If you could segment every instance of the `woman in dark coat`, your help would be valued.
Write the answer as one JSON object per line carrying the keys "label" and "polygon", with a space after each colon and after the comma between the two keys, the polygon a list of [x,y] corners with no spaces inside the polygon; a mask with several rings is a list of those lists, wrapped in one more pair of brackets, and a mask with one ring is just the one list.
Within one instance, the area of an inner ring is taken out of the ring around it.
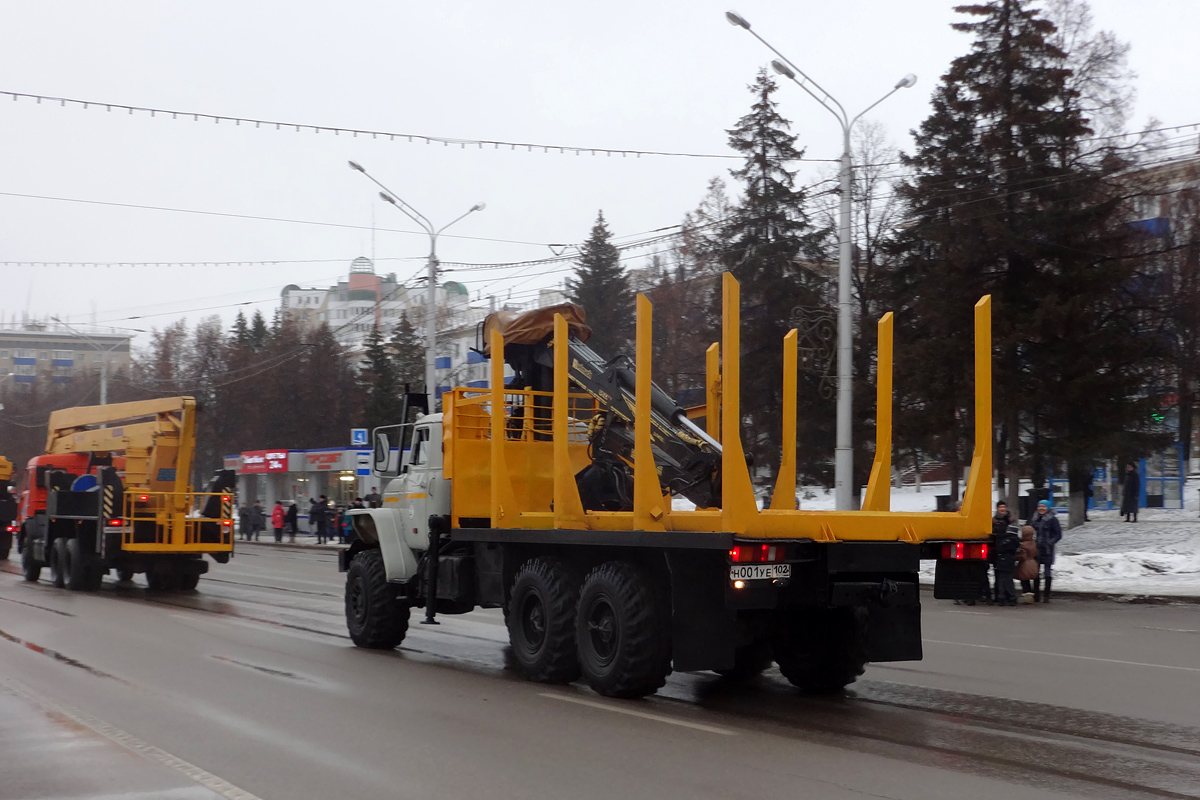
{"label": "woman in dark coat", "polygon": [[1133,464],[1127,464],[1126,471],[1122,481],[1122,502],[1120,512],[1125,518],[1126,522],[1136,522],[1140,497],[1140,478]]}
{"label": "woman in dark coat", "polygon": [[1052,575],[1051,569],[1055,559],[1055,547],[1062,537],[1062,530],[1054,510],[1050,508],[1046,499],[1038,502],[1037,513],[1028,522],[1034,528],[1037,551],[1037,562],[1041,567],[1045,580],[1045,593],[1040,592],[1041,577],[1035,578],[1033,583],[1034,595],[1034,602],[1050,602]]}
{"label": "woman in dark coat", "polygon": [[289,529],[289,542],[294,543],[298,527],[298,511],[296,502],[290,503],[285,515],[285,524]]}

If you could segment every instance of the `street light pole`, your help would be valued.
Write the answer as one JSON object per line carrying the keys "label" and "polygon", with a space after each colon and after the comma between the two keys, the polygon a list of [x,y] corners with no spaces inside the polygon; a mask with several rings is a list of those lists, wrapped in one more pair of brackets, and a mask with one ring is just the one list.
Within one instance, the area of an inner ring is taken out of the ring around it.
{"label": "street light pole", "polygon": [[886,94],[851,119],[840,103],[755,31],[744,17],[730,11],[725,13],[729,23],[747,30],[780,58],[771,62],[777,73],[791,80],[823,106],[838,120],[843,136],[843,151],[840,161],[840,208],[838,230],[839,254],[838,287],[836,443],[835,452],[835,501],[837,510],[853,510],[853,467],[852,412],[853,387],[852,344],[853,317],[851,292],[852,274],[852,237],[851,214],[852,170],[851,131],[860,118],[900,89],[915,85],[917,78],[912,74],[906,75]]}
{"label": "street light pole", "polygon": [[437,329],[436,306],[437,270],[439,263],[436,252],[437,237],[445,230],[473,212],[483,210],[487,207],[484,202],[477,203],[467,211],[440,228],[435,228],[427,218],[372,176],[360,165],[353,161],[348,161],[350,168],[363,174],[383,190],[380,194],[381,199],[396,207],[425,230],[430,238],[430,251],[427,263],[426,342],[425,367],[425,378],[431,414],[435,410],[438,402],[436,376],[436,345]]}

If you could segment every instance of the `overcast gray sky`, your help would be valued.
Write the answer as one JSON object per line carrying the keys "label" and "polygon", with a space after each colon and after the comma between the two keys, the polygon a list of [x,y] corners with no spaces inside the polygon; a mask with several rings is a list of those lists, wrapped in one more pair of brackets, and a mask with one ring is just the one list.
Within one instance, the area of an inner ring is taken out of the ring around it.
{"label": "overcast gray sky", "polygon": [[[377,199],[377,188],[346,166],[353,158],[439,225],[482,200],[488,209],[460,222],[450,233],[509,242],[445,238],[438,249],[444,261],[505,262],[549,256],[546,244],[582,242],[601,208],[616,235],[626,237],[677,223],[701,199],[707,181],[733,165],[718,159],[612,157],[468,148],[269,129],[0,99],[0,192],[328,223],[324,225],[246,219],[0,195],[0,262],[290,261],[307,263],[218,267],[0,266],[0,313],[58,314],[143,329],[217,312],[230,321],[243,301],[270,313],[284,284],[326,285],[345,273],[351,258],[372,253],[371,217],[380,228],[415,230],[405,217]],[[461,138],[535,142],[554,145],[728,154],[725,130],[749,109],[747,85],[771,56],[753,37],[723,20],[731,1],[562,3],[432,2],[64,2],[5,0],[0,6],[0,90],[259,119]],[[970,38],[948,28],[957,19],[948,0],[848,0],[841,2],[742,0],[732,6],[855,114],[908,72],[919,75],[917,87],[896,94],[871,114],[901,148],[928,111],[928,96],[953,58],[967,50]],[[1191,84],[1200,72],[1200,3],[1182,0],[1093,0],[1096,25],[1131,43],[1138,99],[1133,127],[1154,116],[1167,125],[1200,123],[1200,95]],[[811,158],[835,158],[841,149],[836,121],[792,84],[775,95]],[[566,272],[538,270],[448,273],[484,297],[560,284]],[[379,272],[416,273],[428,248],[425,236],[379,231],[373,243]],[[802,164],[803,179],[814,179],[822,164]]]}

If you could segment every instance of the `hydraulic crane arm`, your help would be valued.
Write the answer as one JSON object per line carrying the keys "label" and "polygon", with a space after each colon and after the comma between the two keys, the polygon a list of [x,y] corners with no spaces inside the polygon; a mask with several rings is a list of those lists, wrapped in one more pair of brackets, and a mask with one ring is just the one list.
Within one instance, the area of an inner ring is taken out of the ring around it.
{"label": "hydraulic crane arm", "polygon": [[46,454],[72,453],[123,454],[125,458],[126,485],[156,491],[189,492],[189,475],[195,448],[195,399],[188,396],[106,405],[71,408],[55,411],[50,415],[46,448]]}
{"label": "hydraulic crane arm", "polygon": [[[489,317],[482,327],[497,326],[505,333],[504,358],[516,374],[512,387],[548,392],[553,388],[553,362],[549,331],[555,313],[561,313],[570,323],[568,370],[570,383],[594,399],[599,410],[589,425],[589,452],[593,463],[576,475],[584,507],[593,510],[627,510],[632,507],[632,471],[634,436],[636,374],[634,366],[626,355],[606,361],[585,343],[591,332],[583,322],[583,311],[578,306],[564,305],[504,318],[499,314]],[[687,417],[687,412],[656,385],[652,385],[651,408],[651,443],[661,488],[671,494],[681,494],[701,507],[719,507],[721,446]],[[548,397],[535,397],[532,413],[536,429],[548,438],[551,410]]]}

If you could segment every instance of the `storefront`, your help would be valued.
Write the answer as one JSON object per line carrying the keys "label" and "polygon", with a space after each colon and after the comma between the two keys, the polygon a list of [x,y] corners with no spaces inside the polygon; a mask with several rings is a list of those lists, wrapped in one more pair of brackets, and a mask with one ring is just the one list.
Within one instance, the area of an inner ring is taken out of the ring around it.
{"label": "storefront", "polygon": [[225,457],[225,468],[235,470],[238,477],[237,486],[238,506],[251,506],[257,499],[268,513],[277,500],[287,504],[296,502],[301,516],[306,516],[310,500],[324,494],[333,505],[347,505],[357,498],[365,497],[372,489],[379,487],[379,480],[370,475],[371,451],[366,449],[327,448],[310,450],[273,450],[251,451]]}

